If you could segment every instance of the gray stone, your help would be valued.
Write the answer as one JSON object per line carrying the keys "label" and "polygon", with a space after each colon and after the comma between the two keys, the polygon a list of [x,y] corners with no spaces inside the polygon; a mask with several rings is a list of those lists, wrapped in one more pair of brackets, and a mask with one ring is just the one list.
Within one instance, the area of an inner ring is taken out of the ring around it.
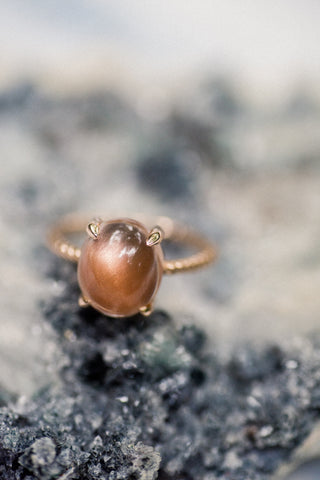
{"label": "gray stone", "polygon": [[[81,98],[52,99],[28,85],[3,94],[0,100],[0,140],[2,155],[0,183],[1,216],[0,281],[3,294],[0,331],[0,479],[131,479],[158,480],[267,479],[280,468],[312,431],[319,410],[320,388],[319,336],[310,334],[318,321],[319,302],[318,283],[319,248],[315,238],[319,208],[319,168],[311,161],[303,168],[303,151],[310,154],[310,141],[300,145],[291,166],[289,159],[292,146],[283,137],[273,145],[273,167],[267,168],[271,142],[273,118],[264,119],[260,112],[250,113],[229,89],[212,83],[212,103],[203,119],[192,107],[194,98],[156,125],[150,124],[113,93],[94,94]],[[107,210],[127,212],[129,204],[132,212],[143,209],[172,215],[191,224],[219,242],[221,258],[214,269],[188,277],[164,279],[155,313],[147,320],[139,316],[119,321],[104,317],[91,309],[79,310],[77,303],[79,293],[74,266],[56,258],[43,247],[46,228],[56,216],[74,209],[109,215]],[[317,109],[303,108],[298,117],[299,129],[305,120],[318,132]],[[281,130],[296,132],[296,123],[286,111],[278,120]],[[266,140],[256,162],[256,138]],[[162,164],[159,144],[169,159]],[[239,137],[246,140],[239,156]],[[218,130],[214,120],[221,115]]]}

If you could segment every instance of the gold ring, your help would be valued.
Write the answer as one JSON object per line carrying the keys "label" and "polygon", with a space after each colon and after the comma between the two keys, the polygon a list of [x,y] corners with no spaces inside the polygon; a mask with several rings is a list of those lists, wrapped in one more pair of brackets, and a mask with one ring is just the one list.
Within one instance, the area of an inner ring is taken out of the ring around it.
{"label": "gold ring", "polygon": [[[137,220],[126,218],[119,218],[107,221],[97,218],[88,223],[83,216],[75,215],[70,215],[64,217],[50,228],[47,237],[49,247],[54,253],[63,258],[78,263],[78,280],[81,292],[78,304],[83,307],[90,305],[104,314],[113,317],[126,317],[141,313],[147,317],[152,311],[152,305],[163,275],[192,270],[209,264],[217,257],[217,250],[212,244],[196,231],[174,221],[167,217],[160,217],[153,221],[154,228],[149,229],[144,225],[148,224],[145,217],[141,217]],[[189,256],[172,260],[165,260],[160,243],[165,239],[196,249],[195,253]],[[71,242],[68,236],[87,231],[87,237],[81,248]]]}

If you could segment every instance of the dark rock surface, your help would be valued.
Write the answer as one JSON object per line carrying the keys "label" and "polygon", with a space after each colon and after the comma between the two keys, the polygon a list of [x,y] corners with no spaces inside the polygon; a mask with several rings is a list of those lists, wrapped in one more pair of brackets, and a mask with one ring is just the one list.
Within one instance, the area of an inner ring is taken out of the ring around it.
{"label": "dark rock surface", "polygon": [[205,334],[193,325],[176,328],[174,319],[158,310],[148,319],[138,316],[131,319],[117,320],[104,317],[90,308],[81,310],[77,305],[78,291],[74,267],[48,255],[50,276],[64,283],[63,292],[43,304],[44,315],[56,332],[63,354],[57,359],[60,381],[29,399],[0,408],[0,478],[9,479],[140,479],[144,480],[161,479],[209,480],[214,479],[266,479],[310,432],[320,407],[320,339],[298,339],[293,343],[272,345],[259,352],[247,345],[237,349],[231,359],[224,361],[214,352],[214,346],[205,346]]}
{"label": "dark rock surface", "polygon": [[[157,121],[140,116],[129,104],[110,91],[83,96],[59,98],[44,94],[28,84],[0,95],[1,188],[0,285],[3,296],[0,327],[0,479],[157,479],[164,480],[267,479],[290,455],[312,430],[320,408],[320,360],[318,336],[309,334],[318,325],[320,252],[318,239],[319,193],[318,143],[311,141],[314,132],[318,140],[319,108],[305,109],[292,122],[292,114],[254,112],[220,84],[212,83]],[[220,256],[215,268],[188,276],[165,279],[157,299],[157,309],[150,319],[111,320],[89,309],[80,311],[77,305],[78,291],[74,267],[52,256],[43,246],[46,228],[58,215],[81,209],[104,216],[127,211],[169,215],[198,227],[219,244]],[[253,346],[258,337],[261,346]]]}

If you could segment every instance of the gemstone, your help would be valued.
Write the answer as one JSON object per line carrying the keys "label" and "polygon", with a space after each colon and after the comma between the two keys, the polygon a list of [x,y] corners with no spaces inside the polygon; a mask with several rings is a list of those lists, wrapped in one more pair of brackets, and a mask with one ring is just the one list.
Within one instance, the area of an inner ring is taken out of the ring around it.
{"label": "gemstone", "polygon": [[145,226],[137,221],[129,219],[119,219],[100,223],[96,238],[87,238],[82,248],[78,266],[78,281],[84,300],[104,314],[115,317],[124,317],[136,314],[152,302],[161,282],[163,270],[163,257],[161,245],[147,245],[149,233]]}

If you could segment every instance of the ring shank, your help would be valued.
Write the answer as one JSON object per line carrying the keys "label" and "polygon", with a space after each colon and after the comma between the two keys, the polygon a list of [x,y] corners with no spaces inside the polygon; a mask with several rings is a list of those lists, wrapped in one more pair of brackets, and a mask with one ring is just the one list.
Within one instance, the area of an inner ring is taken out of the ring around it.
{"label": "ring shank", "polygon": [[[195,231],[184,225],[178,223],[167,217],[159,217],[152,220],[152,224],[161,226],[165,234],[165,239],[185,246],[189,246],[196,249],[196,253],[186,257],[170,260],[163,260],[163,270],[165,274],[170,274],[192,270],[205,266],[214,261],[217,256],[217,250],[209,241]],[[81,215],[69,215],[64,217],[49,229],[47,237],[47,242],[50,249],[57,255],[69,261],[78,262],[81,252],[81,248],[73,244],[67,237],[71,235],[85,232],[90,216],[86,217]],[[135,215],[136,219],[147,224],[151,223],[146,218],[140,215]]]}

